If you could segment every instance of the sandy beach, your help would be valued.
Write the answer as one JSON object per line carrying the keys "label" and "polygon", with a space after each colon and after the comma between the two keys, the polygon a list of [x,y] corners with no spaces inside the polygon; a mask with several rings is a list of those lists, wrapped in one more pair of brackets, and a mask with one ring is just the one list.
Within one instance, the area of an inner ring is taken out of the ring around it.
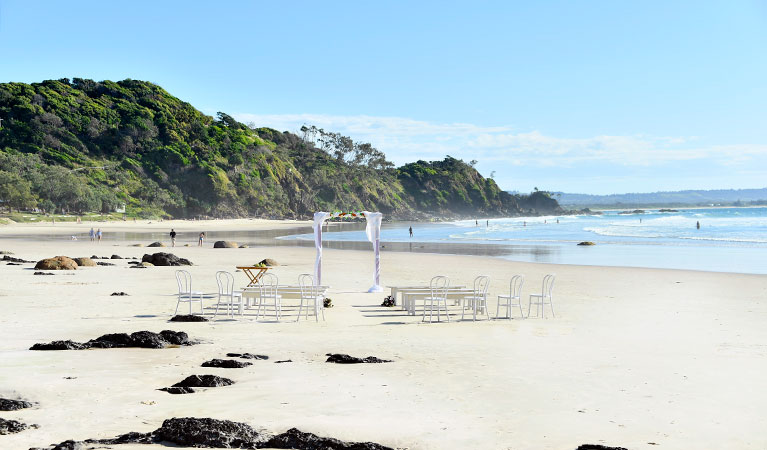
{"label": "sandy beach", "polygon": [[[495,316],[496,295],[506,293],[511,275],[525,274],[524,298],[539,290],[543,275],[556,272],[555,300],[556,318],[477,321],[426,324],[397,308],[379,307],[386,293],[364,293],[372,283],[373,251],[325,249],[322,281],[329,286],[334,307],[325,311],[326,322],[256,320],[253,309],[231,321],[224,316],[207,323],[168,323],[176,306],[175,267],[129,268],[126,260],[109,260],[115,267],[87,267],[46,276],[33,276],[32,264],[0,266],[0,398],[21,398],[38,403],[34,408],[0,414],[39,427],[0,437],[0,449],[40,447],[70,439],[107,438],[131,431],[149,432],[171,417],[210,417],[244,422],[273,434],[292,428],[350,441],[372,441],[398,449],[572,449],[590,443],[638,449],[764,449],[767,445],[767,394],[764,379],[767,368],[767,276],[671,270],[519,263],[490,257],[383,252],[382,285],[421,285],[437,274],[449,275],[452,284],[470,285],[475,275],[490,274],[490,316]],[[288,229],[309,224],[295,221],[230,220],[209,222],[176,221],[14,225],[0,226],[0,249],[33,261],[58,255],[138,257],[156,251],[168,251],[192,261],[193,288],[216,293],[215,272],[273,257],[281,264],[273,270],[282,283],[295,284],[299,274],[313,271],[314,248],[269,246],[241,249],[214,249],[211,242],[196,248],[198,230]],[[78,351],[29,351],[32,344],[67,339],[83,342],[107,333],[168,330],[185,331],[200,345],[165,349],[97,349]],[[179,396],[157,391],[194,374],[215,374],[233,379],[236,384]],[[134,247],[139,241],[113,241],[109,232],[168,232],[172,226],[179,234],[179,246],[171,250]],[[265,354],[271,358],[240,369],[202,368],[199,364],[232,351]],[[327,352],[392,359],[388,364],[335,365],[325,362]],[[70,241],[69,235],[85,232],[92,226],[103,229],[105,238],[99,245],[86,240]],[[120,450],[161,448],[157,445],[112,446]],[[234,273],[238,287],[247,283],[244,273]],[[33,238],[60,233],[59,240]],[[129,296],[109,296],[122,290]]]}

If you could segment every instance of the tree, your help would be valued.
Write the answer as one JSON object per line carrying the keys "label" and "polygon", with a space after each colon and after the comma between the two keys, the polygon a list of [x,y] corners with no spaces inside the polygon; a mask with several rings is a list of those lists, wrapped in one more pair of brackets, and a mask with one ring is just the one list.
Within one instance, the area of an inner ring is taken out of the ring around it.
{"label": "tree", "polygon": [[31,192],[31,183],[15,173],[4,171],[0,171],[0,205],[6,206],[10,211],[13,208],[19,209],[26,208],[33,208],[36,204],[36,198]]}

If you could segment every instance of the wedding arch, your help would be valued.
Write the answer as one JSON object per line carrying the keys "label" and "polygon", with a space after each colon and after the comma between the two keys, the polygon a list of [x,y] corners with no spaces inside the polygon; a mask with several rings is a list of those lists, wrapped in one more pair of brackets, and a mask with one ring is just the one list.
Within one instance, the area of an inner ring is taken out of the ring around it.
{"label": "wedding arch", "polygon": [[361,211],[359,212],[315,212],[313,226],[315,245],[317,251],[314,270],[315,279],[318,285],[321,284],[322,268],[322,226],[327,219],[338,217],[350,217],[354,218],[365,217],[367,224],[365,229],[367,238],[373,245],[375,261],[374,278],[374,285],[366,292],[383,292],[383,288],[380,285],[380,232],[382,220],[382,213],[376,212]]}

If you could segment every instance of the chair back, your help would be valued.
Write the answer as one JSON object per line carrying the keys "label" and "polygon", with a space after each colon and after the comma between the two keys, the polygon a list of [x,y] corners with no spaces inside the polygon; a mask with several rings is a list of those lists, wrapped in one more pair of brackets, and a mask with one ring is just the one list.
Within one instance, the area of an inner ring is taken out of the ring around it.
{"label": "chair back", "polygon": [[446,276],[436,276],[431,279],[430,284],[431,298],[440,298],[447,299],[447,291],[449,287],[449,278]]}
{"label": "chair back", "polygon": [[319,286],[316,285],[315,280],[313,275],[309,274],[301,274],[298,276],[298,280],[301,291],[301,298],[315,298],[319,296]]}
{"label": "chair back", "polygon": [[486,297],[487,293],[489,287],[490,277],[486,275],[480,275],[475,278],[473,288],[474,294],[473,292],[474,297]]}
{"label": "chair back", "polygon": [[234,291],[234,276],[230,272],[224,271],[216,271],[216,278],[218,286],[219,292],[218,290],[219,295],[227,296],[231,296]]}
{"label": "chair back", "polygon": [[265,273],[259,281],[260,294],[262,298],[269,297],[276,297],[278,289],[279,283],[277,275],[270,273]]}
{"label": "chair back", "polygon": [[516,275],[511,278],[509,289],[510,287],[510,294],[509,294],[511,298],[521,299],[521,293],[524,282],[524,275]]}
{"label": "chair back", "polygon": [[177,270],[176,273],[177,282],[178,284],[179,294],[186,294],[191,293],[191,281],[192,283],[191,275],[188,271],[184,270]]}
{"label": "chair back", "polygon": [[555,279],[555,274],[548,274],[543,278],[542,290],[542,294],[546,297],[551,297]]}

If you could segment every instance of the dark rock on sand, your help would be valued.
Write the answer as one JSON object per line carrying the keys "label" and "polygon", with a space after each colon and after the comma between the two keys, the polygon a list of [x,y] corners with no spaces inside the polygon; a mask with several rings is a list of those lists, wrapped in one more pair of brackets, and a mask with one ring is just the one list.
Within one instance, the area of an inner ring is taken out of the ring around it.
{"label": "dark rock on sand", "polygon": [[171,386],[174,387],[215,387],[226,386],[234,384],[234,381],[230,379],[214,375],[192,375],[177,383]]}
{"label": "dark rock on sand", "polygon": [[4,435],[17,433],[22,431],[28,428],[27,424],[14,420],[9,420],[0,418],[0,435]]}
{"label": "dark rock on sand", "polygon": [[159,389],[158,390],[167,392],[171,394],[186,394],[193,393],[196,391],[195,390],[189,387],[168,387]]}
{"label": "dark rock on sand", "polygon": [[148,331],[143,331],[135,332],[129,335],[126,333],[114,333],[104,335],[84,343],[74,342],[70,340],[62,341],[54,341],[49,343],[33,345],[29,350],[79,350],[91,348],[124,348],[128,347],[151,348],[157,349],[167,347],[170,345],[192,345],[195,343],[189,340],[187,333],[183,332],[177,332],[170,330],[163,330],[159,334]]}
{"label": "dark rock on sand", "polygon": [[170,253],[158,252],[160,253],[149,254],[145,254],[142,258],[142,262],[148,262],[156,266],[183,266],[181,265],[191,266],[192,264],[190,261],[184,258],[180,258]]}
{"label": "dark rock on sand", "polygon": [[268,360],[270,358],[266,355],[262,355],[246,353],[241,354],[239,353],[227,353],[226,356],[229,357],[238,357],[244,359]]}
{"label": "dark rock on sand", "polygon": [[115,264],[111,263],[103,262],[99,261],[95,263],[99,266],[115,266]]}
{"label": "dark rock on sand", "polygon": [[29,350],[81,350],[86,349],[91,347],[88,344],[80,343],[69,340],[61,340],[57,341],[53,341],[49,343],[38,343],[33,345]]}
{"label": "dark rock on sand", "polygon": [[177,315],[168,320],[174,322],[207,322],[210,320],[200,315]]}
{"label": "dark rock on sand", "polygon": [[223,448],[257,448],[262,447],[267,438],[247,424],[243,423],[207,418],[172,418],[164,421],[161,427],[152,433],[154,441],[165,441],[181,446]]}
{"label": "dark rock on sand", "polygon": [[31,407],[34,405],[31,403],[26,401],[20,400],[0,398],[0,411],[13,411]]}
{"label": "dark rock on sand", "polygon": [[109,296],[126,296],[130,295],[126,293],[121,291],[122,292],[114,292]]}
{"label": "dark rock on sand", "polygon": [[353,357],[349,355],[345,354],[331,354],[329,353],[325,356],[329,356],[326,362],[332,363],[343,364],[376,363],[384,363],[393,362],[390,360],[384,360],[373,356],[369,356],[364,358]]}
{"label": "dark rock on sand", "polygon": [[44,259],[40,261],[38,261],[34,268],[42,270],[77,270],[78,264],[73,260],[65,256],[56,256],[56,257]]}
{"label": "dark rock on sand", "polygon": [[579,246],[592,246],[597,245],[593,242],[589,241],[583,241],[576,244]]}
{"label": "dark rock on sand", "polygon": [[97,265],[91,258],[83,257],[79,257],[77,258],[73,258],[73,259],[77,264],[80,267],[96,267]]}
{"label": "dark rock on sand", "polygon": [[7,265],[23,265],[20,263],[9,262],[7,263],[5,264]]}
{"label": "dark rock on sand", "polygon": [[239,246],[236,242],[230,241],[216,241],[213,247],[216,248],[238,248]]}
{"label": "dark rock on sand", "polygon": [[288,359],[286,360],[280,360],[274,362],[276,363],[289,363],[293,362],[292,360]]}
{"label": "dark rock on sand", "polygon": [[110,259],[125,259],[119,256],[120,255],[113,254]]}
{"label": "dark rock on sand", "polygon": [[7,255],[7,254],[3,256],[2,261],[6,261],[16,263],[31,263],[35,261],[30,261],[19,258],[12,257]]}
{"label": "dark rock on sand", "polygon": [[157,241],[159,242],[154,242],[146,246],[149,247],[165,247],[165,245],[161,242]]}
{"label": "dark rock on sand", "polygon": [[393,450],[392,448],[370,442],[346,442],[333,438],[321,437],[311,433],[303,432],[295,428],[291,428],[284,433],[275,436],[266,443],[265,447],[279,449],[325,450]]}
{"label": "dark rock on sand", "polygon": [[626,448],[622,447],[615,447],[607,446],[596,444],[584,444],[579,446],[576,450],[627,450]]}
{"label": "dark rock on sand", "polygon": [[147,444],[158,443],[170,444],[174,446],[193,447],[254,449],[263,448],[310,450],[394,450],[389,447],[369,442],[347,442],[303,432],[295,428],[270,438],[267,434],[258,432],[248,424],[237,422],[207,418],[173,418],[164,420],[161,427],[150,433],[140,433],[132,432],[111,439],[87,440],[82,442],[66,441],[53,448],[49,447],[44,450],[78,450],[85,449],[84,444],[115,445],[133,443]]}
{"label": "dark rock on sand", "polygon": [[213,359],[202,363],[202,367],[230,368],[244,368],[253,364],[249,362],[245,362],[234,360],[217,359]]}
{"label": "dark rock on sand", "polygon": [[259,264],[263,264],[266,266],[270,267],[275,266],[279,266],[279,263],[275,260],[270,258],[266,258],[259,262]]}
{"label": "dark rock on sand", "polygon": [[33,275],[55,275],[52,273],[37,271],[38,272],[34,272]]}

